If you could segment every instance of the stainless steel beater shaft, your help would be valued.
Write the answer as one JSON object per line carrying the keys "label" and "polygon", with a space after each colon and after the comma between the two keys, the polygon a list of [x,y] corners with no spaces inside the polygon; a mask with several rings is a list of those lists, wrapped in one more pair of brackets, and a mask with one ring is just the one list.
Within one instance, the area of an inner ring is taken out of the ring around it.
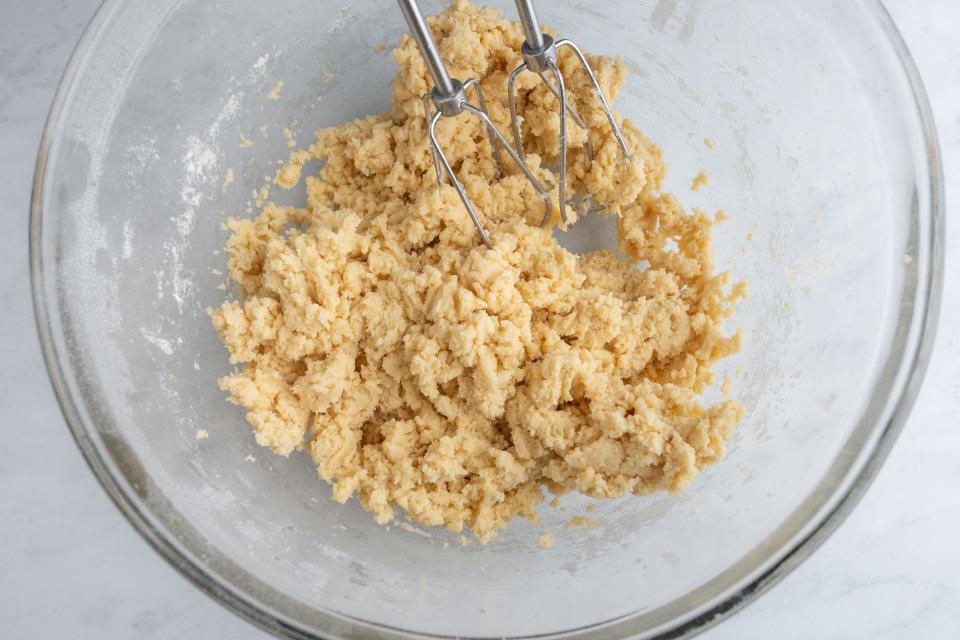
{"label": "stainless steel beater shaft", "polygon": [[[492,242],[462,184],[456,176],[451,165],[439,145],[436,135],[436,125],[441,117],[455,117],[466,111],[478,117],[486,127],[494,157],[501,175],[504,171],[499,152],[498,143],[504,148],[544,200],[545,213],[540,225],[544,227],[552,212],[552,204],[547,190],[534,174],[517,151],[511,146],[506,137],[494,124],[488,114],[479,81],[473,77],[462,83],[450,77],[443,63],[428,26],[415,0],[397,0],[412,35],[420,50],[434,83],[434,88],[423,97],[427,123],[428,138],[431,145],[438,185],[442,183],[441,166],[458,194],[485,245],[492,249]],[[479,106],[475,106],[466,99],[466,90],[472,87],[476,91]],[[434,110],[431,115],[430,107],[431,102]]]}
{"label": "stainless steel beater shaft", "polygon": [[[555,40],[543,32],[532,0],[515,0],[525,40],[521,47],[523,62],[514,69],[508,80],[508,100],[511,118],[511,126],[517,151],[524,156],[520,119],[516,104],[516,82],[519,75],[526,70],[534,71],[560,102],[560,144],[558,189],[561,216],[565,224],[569,222],[566,213],[566,183],[567,147],[566,118],[568,113],[578,126],[587,131],[587,151],[589,160],[593,160],[593,149],[586,124],[568,101],[563,77],[557,65],[558,48],[567,47],[572,50],[586,73],[601,104],[624,157],[629,160],[630,155],[624,138],[606,98],[586,57],[576,44],[566,39]],[[549,70],[555,78],[556,86],[548,80],[545,74]]]}

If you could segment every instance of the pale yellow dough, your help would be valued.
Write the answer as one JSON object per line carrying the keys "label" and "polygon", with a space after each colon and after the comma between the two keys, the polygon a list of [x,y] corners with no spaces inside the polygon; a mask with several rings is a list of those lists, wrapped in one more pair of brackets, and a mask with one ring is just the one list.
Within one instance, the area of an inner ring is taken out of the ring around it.
{"label": "pale yellow dough", "polygon": [[[354,496],[384,524],[402,508],[414,522],[459,531],[468,526],[484,542],[517,515],[534,519],[545,488],[557,494],[575,489],[598,499],[684,488],[703,466],[723,456],[725,440],[744,412],[733,400],[703,407],[697,396],[712,380],[711,365],[738,349],[739,337],[725,334],[723,324],[740,289],[712,270],[709,220],[702,212],[686,213],[675,196],[658,191],[665,171],[660,150],[629,121],[622,125],[633,159],[625,163],[582,73],[564,51],[559,61],[577,109],[590,126],[597,157],[587,164],[584,133],[571,125],[570,183],[577,192],[591,195],[616,217],[624,261],[605,251],[577,257],[560,247],[549,233],[526,223],[540,218],[543,204],[514,167],[500,180],[484,130],[472,117],[441,120],[439,138],[489,228],[496,247],[485,248],[451,186],[437,186],[425,132],[421,96],[430,86],[425,66],[412,41],[404,37],[393,55],[400,69],[392,87],[393,111],[319,132],[309,151],[295,152],[274,180],[281,188],[297,185],[303,164],[314,157],[327,161],[319,175],[306,177],[307,209],[266,206],[255,220],[231,220],[229,269],[243,296],[210,312],[213,323],[239,370],[219,383],[245,410],[259,443],[282,455],[306,448],[338,502]],[[521,29],[493,10],[456,2],[442,15],[429,21],[454,78],[479,77],[494,122],[507,131],[506,76],[519,60]],[[545,180],[551,177],[540,165],[555,161],[559,122],[556,99],[529,73],[520,84],[528,160]],[[625,65],[607,58],[590,58],[607,96],[614,97],[625,78]]]}

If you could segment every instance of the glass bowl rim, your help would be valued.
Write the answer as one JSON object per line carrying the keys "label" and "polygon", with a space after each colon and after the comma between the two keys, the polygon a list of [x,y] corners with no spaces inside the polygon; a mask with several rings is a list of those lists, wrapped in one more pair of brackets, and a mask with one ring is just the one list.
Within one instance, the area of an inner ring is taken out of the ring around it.
{"label": "glass bowl rim", "polygon": [[[660,639],[689,637],[710,628],[752,602],[803,562],[835,531],[856,506],[875,477],[904,426],[921,387],[935,341],[942,295],[945,246],[945,205],[944,182],[939,140],[929,100],[916,64],[890,14],[880,0],[870,0],[864,11],[872,11],[895,53],[912,94],[927,153],[930,235],[928,248],[930,267],[917,284],[917,290],[925,287],[926,295],[918,315],[909,324],[920,331],[914,348],[905,352],[897,372],[908,371],[899,396],[893,404],[891,414],[858,472],[830,510],[814,515],[814,525],[810,532],[777,551],[783,554],[780,560],[740,589],[733,590],[700,614],[688,620],[668,623],[653,636]],[[287,638],[306,639],[321,638],[268,609],[256,599],[232,590],[181,550],[179,545],[152,523],[142,502],[119,478],[84,421],[69,390],[60,353],[56,346],[47,303],[42,254],[43,201],[48,155],[72,90],[110,17],[128,0],[104,0],[84,29],[65,68],[51,104],[40,141],[31,196],[29,230],[30,279],[36,325],[49,378],[69,430],[93,474],[128,522],[168,564],[218,603],[266,631]],[[436,637],[384,626],[343,616],[343,622],[361,625],[343,637],[351,637],[355,631],[376,629],[390,637]],[[579,634],[615,621],[608,621],[589,627],[544,635],[561,638],[569,633]]]}

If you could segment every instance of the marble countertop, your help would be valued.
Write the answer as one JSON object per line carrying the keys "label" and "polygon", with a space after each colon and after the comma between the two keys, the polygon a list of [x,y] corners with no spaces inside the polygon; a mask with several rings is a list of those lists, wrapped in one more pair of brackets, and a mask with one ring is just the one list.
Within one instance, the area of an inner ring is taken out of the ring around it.
{"label": "marble countertop", "polygon": [[[0,3],[0,204],[8,230],[0,236],[0,253],[6,260],[0,275],[0,419],[4,436],[0,472],[0,637],[178,638],[189,637],[248,639],[268,637],[197,591],[155,554],[115,509],[86,466],[67,431],[47,379],[35,331],[29,289],[27,250],[28,208],[35,156],[47,109],[68,56],[99,0],[35,0]],[[751,606],[701,636],[712,640],[771,637],[782,639],[841,639],[957,638],[960,630],[960,338],[955,329],[960,323],[960,225],[948,225],[946,287],[938,341],[923,388],[904,432],[872,487],[850,518],[810,559]],[[889,0],[887,4],[913,53],[925,81],[940,132],[949,204],[960,200],[960,4],[957,0]]]}

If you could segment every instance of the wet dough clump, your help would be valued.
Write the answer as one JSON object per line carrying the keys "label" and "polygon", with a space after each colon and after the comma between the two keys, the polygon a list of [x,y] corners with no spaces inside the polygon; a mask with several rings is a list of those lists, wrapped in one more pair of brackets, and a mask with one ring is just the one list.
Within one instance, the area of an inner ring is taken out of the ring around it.
{"label": "wet dough clump", "polygon": [[[294,153],[275,179],[281,187],[297,185],[303,164],[315,157],[326,161],[319,175],[306,176],[307,208],[265,206],[256,219],[230,221],[229,268],[242,296],[211,312],[212,322],[240,370],[219,383],[245,411],[259,443],[284,456],[304,448],[340,503],[354,496],[384,524],[401,509],[419,524],[472,529],[483,541],[516,516],[535,518],[545,488],[556,493],[579,491],[598,499],[684,488],[704,466],[723,456],[724,442],[744,411],[732,400],[704,407],[697,397],[713,379],[711,365],[738,349],[739,337],[724,334],[723,323],[739,290],[712,269],[710,242],[711,221],[701,212],[686,212],[676,197],[659,191],[665,170],[660,150],[628,121],[622,125],[633,159],[626,163],[576,61],[561,53],[560,64],[577,109],[590,127],[596,158],[587,162],[584,132],[571,125],[570,184],[578,193],[589,194],[617,219],[621,256],[601,251],[578,257],[561,248],[549,232],[530,225],[543,215],[543,203],[514,166],[501,179],[484,130],[474,118],[442,119],[438,137],[492,234],[494,249],[484,247],[452,187],[437,184],[426,136],[421,95],[430,88],[427,70],[413,42],[405,36],[393,54],[400,70],[392,85],[393,110],[320,132],[311,148]],[[506,78],[518,61],[522,31],[496,11],[459,2],[429,21],[454,78],[479,77],[493,121],[507,131]],[[545,181],[558,151],[558,103],[533,75],[524,73],[520,86],[527,158]],[[624,64],[606,57],[590,58],[607,96],[615,96],[625,77]]]}

